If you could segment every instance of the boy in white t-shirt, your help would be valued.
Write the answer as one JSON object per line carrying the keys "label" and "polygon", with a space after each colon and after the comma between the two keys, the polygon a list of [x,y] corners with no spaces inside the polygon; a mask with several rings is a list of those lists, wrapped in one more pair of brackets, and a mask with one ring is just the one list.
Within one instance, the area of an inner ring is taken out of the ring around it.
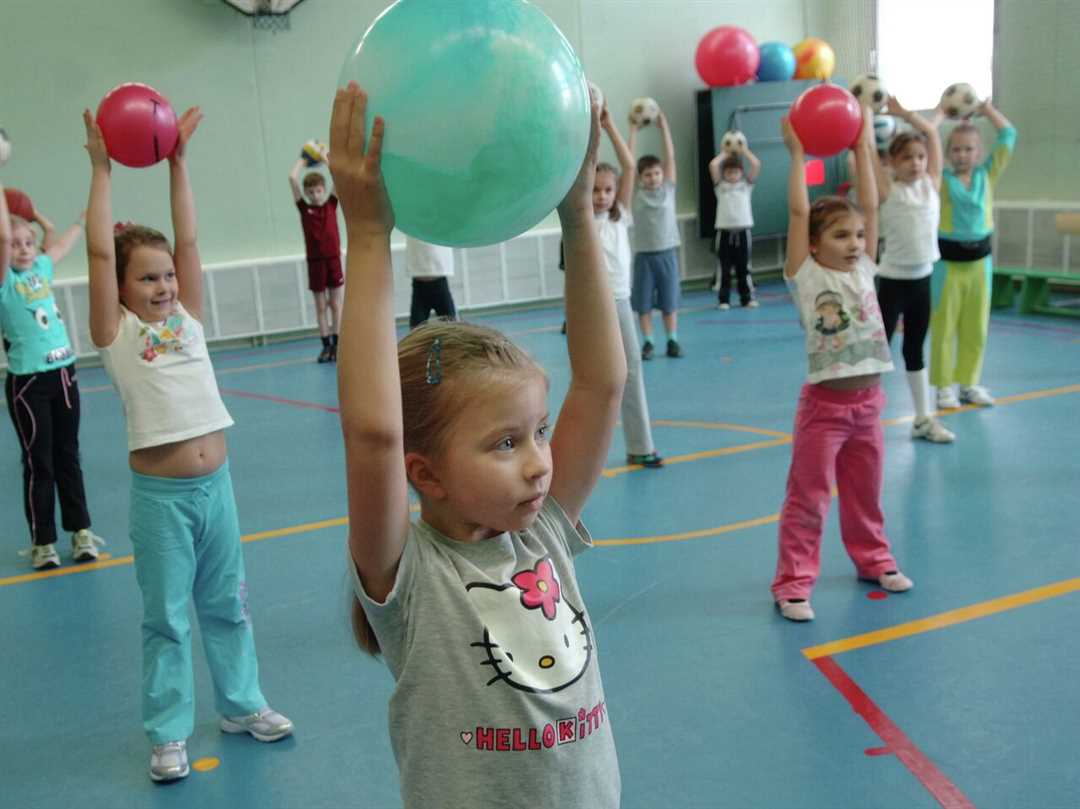
{"label": "boy in white t-shirt", "polygon": [[412,282],[412,293],[410,311],[410,328],[414,328],[427,321],[432,310],[440,318],[456,320],[456,307],[449,287],[448,278],[454,274],[454,256],[452,247],[431,244],[406,236],[406,271]]}
{"label": "boy in white t-shirt", "polygon": [[[732,274],[736,274],[741,306],[753,308],[759,306],[753,294],[754,287],[750,272],[752,214],[751,196],[761,165],[760,161],[745,144],[736,151],[723,151],[710,161],[709,168],[717,203],[715,223],[716,233],[714,246],[718,259],[718,309],[729,310]],[[750,166],[745,174],[740,154],[745,156]]]}

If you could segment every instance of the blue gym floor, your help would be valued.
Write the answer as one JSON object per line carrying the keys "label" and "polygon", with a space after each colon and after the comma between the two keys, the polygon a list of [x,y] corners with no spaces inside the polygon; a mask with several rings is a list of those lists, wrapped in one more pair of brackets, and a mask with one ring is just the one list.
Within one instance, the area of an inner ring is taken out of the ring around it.
{"label": "blue gym floor", "polygon": [[[994,312],[983,379],[999,399],[996,408],[945,414],[958,442],[942,447],[909,439],[910,400],[900,361],[887,379],[884,515],[896,555],[917,588],[888,597],[856,578],[840,544],[834,508],[823,544],[823,575],[814,592],[815,623],[797,626],[777,616],[768,590],[775,563],[776,526],[790,455],[789,436],[805,362],[797,317],[780,283],[762,285],[760,310],[716,311],[711,292],[686,294],[679,328],[685,359],[657,358],[645,366],[656,443],[669,464],[662,470],[626,469],[621,430],[584,518],[600,547],[580,558],[578,571],[598,640],[607,704],[619,751],[625,809],[720,807],[954,807],[1060,809],[1080,807],[1080,774],[1075,745],[1080,711],[1080,537],[1077,519],[1080,442],[1080,321]],[[236,424],[228,433],[264,693],[297,724],[295,737],[269,746],[218,731],[201,644],[196,639],[197,725],[188,750],[195,767],[187,780],[157,787],[147,777],[148,749],[139,718],[141,607],[127,540],[128,474],[120,403],[101,369],[80,370],[84,470],[95,531],[108,539],[108,561],[73,567],[65,543],[60,571],[36,575],[16,552],[27,543],[15,431],[0,426],[0,504],[6,517],[0,555],[0,722],[0,804],[4,807],[375,807],[400,807],[396,771],[385,726],[392,680],[384,665],[354,648],[347,623],[343,469],[334,366],[316,364],[317,340],[215,353],[219,382]],[[559,308],[474,317],[508,331],[550,370],[553,404],[565,391],[568,367]]]}

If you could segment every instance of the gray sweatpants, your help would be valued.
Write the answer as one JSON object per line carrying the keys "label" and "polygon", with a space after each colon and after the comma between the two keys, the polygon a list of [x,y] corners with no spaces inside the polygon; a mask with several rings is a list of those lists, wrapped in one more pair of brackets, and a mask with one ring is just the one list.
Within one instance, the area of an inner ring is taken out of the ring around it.
{"label": "gray sweatpants", "polygon": [[637,319],[632,310],[630,301],[616,299],[615,303],[627,366],[627,376],[621,404],[621,417],[627,453],[637,455],[644,455],[654,452],[642,367],[641,352],[637,334]]}

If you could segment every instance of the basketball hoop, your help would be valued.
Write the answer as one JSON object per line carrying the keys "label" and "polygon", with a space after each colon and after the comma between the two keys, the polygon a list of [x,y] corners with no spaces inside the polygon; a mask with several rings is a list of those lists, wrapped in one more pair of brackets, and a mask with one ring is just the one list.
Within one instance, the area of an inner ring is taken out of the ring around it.
{"label": "basketball hoop", "polygon": [[253,28],[257,30],[268,30],[276,34],[278,31],[289,30],[291,26],[289,16],[290,12],[303,0],[223,0],[231,7],[252,18]]}

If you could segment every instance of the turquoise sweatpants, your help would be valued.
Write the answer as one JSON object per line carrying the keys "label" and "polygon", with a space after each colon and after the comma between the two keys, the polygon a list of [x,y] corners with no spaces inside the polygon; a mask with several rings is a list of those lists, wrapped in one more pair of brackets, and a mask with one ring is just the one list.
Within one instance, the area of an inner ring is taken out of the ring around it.
{"label": "turquoise sweatpants", "polygon": [[134,473],[130,510],[130,530],[136,575],[143,597],[143,685],[142,708],[144,729],[153,744],[186,739],[194,729],[194,705],[189,600],[193,597],[214,686],[216,710],[224,716],[251,715],[267,704],[259,688],[257,660],[247,603],[239,524],[227,461],[213,473],[199,478],[161,478]]}

